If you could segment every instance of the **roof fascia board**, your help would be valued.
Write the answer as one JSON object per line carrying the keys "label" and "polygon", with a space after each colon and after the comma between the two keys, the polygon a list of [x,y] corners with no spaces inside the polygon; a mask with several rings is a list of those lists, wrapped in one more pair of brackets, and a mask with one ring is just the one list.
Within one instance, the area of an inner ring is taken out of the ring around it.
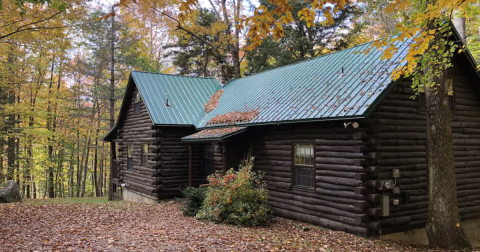
{"label": "roof fascia board", "polygon": [[210,129],[223,128],[236,126],[239,127],[249,127],[258,126],[288,124],[304,123],[313,122],[324,122],[337,121],[348,120],[363,119],[366,117],[364,116],[353,116],[351,117],[344,117],[324,118],[312,119],[292,120],[284,121],[272,122],[252,123],[238,124],[226,125],[222,125],[207,127],[198,128],[199,130]]}
{"label": "roof fascia board", "polygon": [[363,114],[365,118],[369,117],[371,113],[377,109],[378,107],[383,101],[390,92],[397,84],[398,83],[404,79],[403,76],[395,81],[391,81],[387,86],[372,104],[365,110],[364,114]]}
{"label": "roof fascia board", "polygon": [[[188,139],[181,139],[181,141],[188,142],[201,142],[210,141],[221,142],[226,139],[241,133],[245,132],[248,128],[246,126],[245,128],[231,133],[229,133],[217,138],[206,138]],[[223,128],[227,128],[229,127],[225,127]]]}
{"label": "roof fascia board", "polygon": [[120,121],[125,110],[125,101],[127,96],[130,91],[133,79],[133,78],[130,72],[130,74],[129,79],[123,96],[119,114],[114,126],[107,134],[104,138],[104,141],[110,141],[112,136],[114,132],[118,129]]}
{"label": "roof fascia board", "polygon": [[465,45],[464,52],[469,62],[474,69],[474,70],[477,74],[477,75],[480,79],[480,72],[477,70],[478,66],[476,61],[468,48],[463,42],[460,35],[457,30],[454,26],[452,22],[450,22],[450,24],[452,28],[452,34],[455,40],[460,41],[458,42],[462,45]]}

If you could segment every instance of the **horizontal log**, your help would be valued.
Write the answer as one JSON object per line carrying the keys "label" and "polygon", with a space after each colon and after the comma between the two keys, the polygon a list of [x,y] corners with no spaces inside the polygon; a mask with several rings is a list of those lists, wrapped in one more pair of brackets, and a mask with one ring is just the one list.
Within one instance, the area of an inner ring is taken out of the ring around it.
{"label": "horizontal log", "polygon": [[309,215],[292,211],[287,210],[273,207],[273,209],[275,214],[284,217],[298,220],[310,223],[331,229],[335,230],[348,232],[354,234],[364,236],[368,236],[372,233],[366,228],[353,226],[329,220],[322,218]]}

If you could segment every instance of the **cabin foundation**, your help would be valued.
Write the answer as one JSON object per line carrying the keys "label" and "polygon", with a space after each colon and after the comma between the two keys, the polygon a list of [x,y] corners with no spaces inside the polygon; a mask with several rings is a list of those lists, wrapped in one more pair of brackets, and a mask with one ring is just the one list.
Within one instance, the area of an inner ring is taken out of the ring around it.
{"label": "cabin foundation", "polygon": [[140,192],[137,192],[133,190],[129,190],[125,188],[123,191],[123,200],[126,201],[142,203],[147,203],[151,204],[159,202],[158,201],[156,198],[149,195],[144,194]]}
{"label": "cabin foundation", "polygon": [[[400,241],[413,244],[428,245],[428,237],[425,228],[416,229],[410,230],[404,232],[400,232],[381,236],[381,239],[386,240],[391,240]],[[461,224],[466,235],[473,246],[480,246],[480,218],[472,220],[462,221]]]}

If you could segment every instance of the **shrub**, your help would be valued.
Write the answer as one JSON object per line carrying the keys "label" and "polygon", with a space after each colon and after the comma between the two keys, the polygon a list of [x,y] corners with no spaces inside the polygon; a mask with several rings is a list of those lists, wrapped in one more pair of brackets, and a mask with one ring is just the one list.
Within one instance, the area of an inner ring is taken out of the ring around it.
{"label": "shrub", "polygon": [[195,218],[230,224],[248,226],[255,226],[267,224],[271,217],[271,209],[267,203],[268,197],[268,193],[265,182],[262,180],[263,174],[257,174],[251,171],[253,164],[253,158],[247,165],[243,166],[237,171],[231,169],[224,175],[218,172],[208,177],[209,185],[205,200],[201,209]]}
{"label": "shrub", "polygon": [[201,208],[203,204],[205,197],[207,189],[208,188],[200,188],[188,187],[183,190],[182,191],[183,196],[185,196],[186,200],[183,206],[182,211],[184,215],[191,216],[195,216]]}

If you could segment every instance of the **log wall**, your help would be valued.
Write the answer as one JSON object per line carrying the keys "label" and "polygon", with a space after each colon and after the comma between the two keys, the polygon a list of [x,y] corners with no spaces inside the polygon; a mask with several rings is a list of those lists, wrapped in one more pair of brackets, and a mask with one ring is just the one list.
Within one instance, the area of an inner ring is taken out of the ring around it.
{"label": "log wall", "polygon": [[[156,140],[155,135],[160,132],[152,129],[152,121],[142,100],[140,112],[134,113],[134,97],[138,91],[135,87],[135,90],[127,95],[125,103],[126,111],[125,119],[119,124],[119,129],[115,140],[119,154],[117,158],[120,169],[120,178],[127,189],[139,192],[153,197],[157,197],[158,188],[157,175],[156,171],[153,165],[155,162],[155,154],[151,151],[154,146],[153,143]],[[145,165],[141,165],[141,148],[142,144],[149,144],[148,163]],[[133,169],[127,169],[127,144],[133,144]]]}
{"label": "log wall", "polygon": [[[368,138],[367,129],[344,128],[343,122],[330,122],[328,123],[307,123],[288,125],[253,127],[247,132],[248,138],[253,140],[254,170],[265,172],[269,193],[269,202],[272,206],[275,214],[285,217],[304,221],[332,229],[344,231],[365,236],[370,235],[366,215],[378,215],[377,210],[373,208],[373,202],[378,200],[375,195],[369,195],[370,191],[367,187],[371,186],[364,178],[376,170],[368,165],[377,155],[369,149],[374,140]],[[315,182],[315,188],[311,189],[296,188],[293,183],[294,176],[292,163],[293,146],[297,144],[313,144],[315,148],[315,167],[316,173]]]}
{"label": "log wall", "polygon": [[[197,132],[194,127],[161,127],[162,133],[157,139],[155,148],[158,153],[157,156],[158,157],[155,166],[157,168],[159,185],[158,197],[162,199],[182,196],[180,190],[189,185],[189,147],[190,143],[181,141],[182,136],[183,137]],[[204,144],[192,144],[192,158],[193,174],[192,178],[193,186],[197,186],[202,183],[204,183],[203,168]]]}
{"label": "log wall", "polygon": [[[390,217],[376,218],[383,221],[382,233],[390,233],[423,227],[426,222],[428,211],[428,184],[426,152],[427,148],[426,117],[419,109],[418,101],[410,98],[414,94],[410,81],[405,80],[398,83],[386,97],[377,110],[364,124],[371,123],[377,127],[378,131],[374,136],[381,140],[377,150],[381,157],[376,163],[379,168],[378,179],[392,179],[392,169],[400,169],[400,178],[396,181],[402,193],[407,191],[408,195],[393,195],[388,191],[391,203],[394,197],[401,201],[397,207],[390,204]],[[471,67],[455,61],[454,67],[448,73],[454,81],[454,94],[455,112],[451,114],[454,153],[456,170],[457,194],[461,220],[480,218],[480,87],[478,77],[470,71]]]}
{"label": "log wall", "polygon": [[[180,190],[188,185],[189,151],[189,143],[181,142],[181,138],[196,132],[195,127],[158,127],[154,128],[151,119],[142,100],[139,114],[134,112],[134,97],[138,91],[136,88],[126,99],[126,111],[125,120],[120,123],[118,132],[114,140],[118,146],[119,154],[117,162],[120,168],[120,180],[124,183],[126,188],[138,192],[160,199],[182,196]],[[203,144],[192,144],[193,163],[193,185],[198,185],[205,182],[203,174]],[[141,165],[141,148],[142,144],[149,144],[148,163],[145,165]],[[133,169],[127,169],[127,146],[129,143],[133,144]]]}

